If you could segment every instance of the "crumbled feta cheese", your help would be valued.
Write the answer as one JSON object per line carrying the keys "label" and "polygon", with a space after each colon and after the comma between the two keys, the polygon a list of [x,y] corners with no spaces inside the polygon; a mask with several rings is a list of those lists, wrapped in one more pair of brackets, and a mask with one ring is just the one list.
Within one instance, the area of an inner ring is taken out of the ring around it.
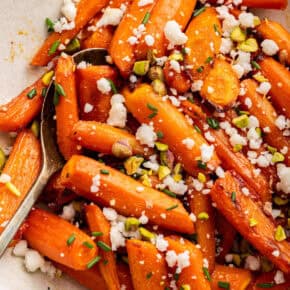
{"label": "crumbled feta cheese", "polygon": [[188,37],[182,32],[180,27],[178,23],[176,21],[172,20],[167,22],[164,29],[164,33],[167,40],[173,45],[181,45],[186,43],[188,39]]}
{"label": "crumbled feta cheese", "polygon": [[239,134],[237,133],[233,133],[235,134],[231,135],[230,140],[231,145],[233,146],[237,145],[241,145],[243,146],[247,145],[247,141],[246,138],[245,138]]}
{"label": "crumbled feta cheese", "polygon": [[201,158],[202,162],[206,162],[210,161],[213,155],[214,151],[214,146],[212,145],[202,144],[200,147],[201,154]]}
{"label": "crumbled feta cheese", "polygon": [[111,125],[116,127],[123,128],[126,126],[127,116],[127,110],[123,103],[125,102],[125,101],[124,97],[120,94],[116,94],[112,96],[111,101],[111,108],[109,112],[109,116],[107,120],[107,124]]}
{"label": "crumbled feta cheese", "polygon": [[279,115],[275,121],[275,125],[281,130],[284,130],[286,128],[287,124],[287,120],[285,116],[283,115]]}
{"label": "crumbled feta cheese", "polygon": [[180,73],[181,71],[180,63],[178,61],[174,60],[170,60],[170,69],[171,69],[177,73]]}
{"label": "crumbled feta cheese", "polygon": [[100,175],[98,174],[92,178],[92,184],[90,188],[90,192],[95,193],[99,191],[100,181]]}
{"label": "crumbled feta cheese", "polygon": [[149,220],[147,216],[146,216],[144,211],[143,211],[139,219],[139,220],[141,224],[147,224]]}
{"label": "crumbled feta cheese", "polygon": [[96,26],[99,28],[101,27],[110,25],[115,26],[119,25],[124,13],[121,9],[107,7],[104,12],[101,18],[98,22]]}
{"label": "crumbled feta cheese", "polygon": [[81,61],[79,64],[78,62],[77,69],[85,69],[90,66],[92,65],[90,64],[85,61]]}
{"label": "crumbled feta cheese", "polygon": [[166,251],[168,246],[168,242],[164,239],[164,236],[160,234],[159,236],[158,234],[155,240],[155,243],[156,247],[160,252],[164,252]]}
{"label": "crumbled feta cheese", "polygon": [[143,145],[147,145],[147,146],[152,148],[154,147],[154,143],[157,139],[157,136],[155,132],[154,131],[153,126],[148,125],[146,124],[142,124],[137,130],[136,135],[136,139]]}
{"label": "crumbled feta cheese", "polygon": [[103,213],[106,219],[110,221],[114,221],[116,220],[118,216],[117,212],[113,209],[112,208],[108,208],[104,207],[103,209]]}
{"label": "crumbled feta cheese", "polygon": [[251,13],[245,12],[241,12],[239,16],[239,20],[242,27],[243,26],[245,28],[253,28],[255,27],[254,20],[254,15]]}
{"label": "crumbled feta cheese", "polygon": [[197,80],[193,82],[191,88],[192,92],[196,92],[200,91],[203,85],[203,81],[201,80]]}
{"label": "crumbled feta cheese", "polygon": [[225,177],[225,173],[222,167],[219,166],[217,167],[215,172],[218,177],[220,178],[224,178]]}
{"label": "crumbled feta cheese", "polygon": [[62,16],[59,20],[54,23],[54,31],[58,33],[61,33],[62,31],[71,30],[75,28],[75,23],[74,21],[70,22],[68,22],[67,18],[63,17]]}
{"label": "crumbled feta cheese", "polygon": [[0,176],[0,183],[5,183],[3,184],[10,182],[11,181],[11,177],[7,174],[6,173],[2,173]]}
{"label": "crumbled feta cheese", "polygon": [[190,150],[194,147],[195,143],[193,139],[189,138],[186,138],[182,140],[182,145],[183,143],[186,147],[186,148]]}
{"label": "crumbled feta cheese", "polygon": [[279,50],[279,48],[275,41],[269,39],[265,39],[261,44],[262,50],[266,55],[272,56],[276,54]]}
{"label": "crumbled feta cheese", "polygon": [[251,99],[247,97],[245,100],[245,105],[250,109],[252,107],[252,103]]}
{"label": "crumbled feta cheese", "polygon": [[26,253],[25,255],[24,264],[28,272],[34,272],[36,271],[44,265],[45,261],[44,259],[37,251],[29,249]]}
{"label": "crumbled feta cheese", "polygon": [[64,4],[61,9],[61,12],[66,18],[67,19],[72,22],[73,20],[74,22],[77,13],[77,9],[73,1],[69,0],[64,0]]}
{"label": "crumbled feta cheese", "polygon": [[74,208],[73,203],[70,203],[70,204],[63,207],[63,210],[61,215],[59,216],[62,218],[68,221],[72,221],[74,219],[76,212]]}
{"label": "crumbled feta cheese", "polygon": [[168,266],[172,268],[173,267],[176,265],[177,261],[177,253],[176,255],[175,251],[171,250],[169,251],[167,251],[166,254],[165,259],[167,263]]}
{"label": "crumbled feta cheese", "polygon": [[273,256],[278,257],[279,257],[280,253],[280,251],[278,250],[274,250],[272,253]]}
{"label": "crumbled feta cheese", "polygon": [[142,7],[153,3],[153,0],[139,0],[138,5],[140,7]]}
{"label": "crumbled feta cheese", "polygon": [[206,140],[210,142],[215,142],[215,137],[211,135],[213,134],[210,133],[210,131],[206,131],[208,132],[205,132],[204,137],[205,135]]}
{"label": "crumbled feta cheese", "polygon": [[278,270],[277,271],[274,277],[274,280],[277,285],[285,283],[284,273],[282,271]]}
{"label": "crumbled feta cheese", "polygon": [[84,113],[89,113],[93,110],[94,106],[89,103],[85,103],[84,108]]}
{"label": "crumbled feta cheese", "polygon": [[130,36],[127,41],[128,41],[128,42],[131,46],[135,45],[138,41],[137,37],[133,36]]}
{"label": "crumbled feta cheese", "polygon": [[189,266],[190,266],[190,260],[189,251],[186,251],[177,255],[177,265],[176,272],[177,274],[181,273],[183,269]]}
{"label": "crumbled feta cheese", "polygon": [[251,53],[247,52],[244,52],[239,50],[237,53],[235,52],[232,54],[231,52],[231,57],[237,60],[233,63],[236,65],[240,65],[243,68],[244,72],[244,74],[246,74],[252,70],[251,61]]}
{"label": "crumbled feta cheese", "polygon": [[264,168],[268,167],[270,165],[270,161],[268,160],[266,156],[262,155],[260,155],[257,159],[256,161],[258,166]]}
{"label": "crumbled feta cheese", "polygon": [[144,39],[147,46],[149,46],[149,47],[154,45],[155,41],[154,37],[151,35],[146,35]]}
{"label": "crumbled feta cheese", "polygon": [[239,64],[236,64],[232,65],[232,67],[239,79],[242,78],[245,72],[244,68]]}
{"label": "crumbled feta cheese", "polygon": [[245,268],[250,270],[253,271],[258,271],[260,268],[260,262],[259,258],[258,258],[254,256],[249,255],[245,260]]}
{"label": "crumbled feta cheese", "polygon": [[227,38],[222,38],[221,43],[220,49],[220,53],[225,54],[231,53],[229,52],[232,50],[233,46],[233,41],[232,43],[231,39]]}
{"label": "crumbled feta cheese", "polygon": [[256,90],[259,93],[265,95],[269,94],[268,93],[271,89],[271,84],[268,82],[262,82]]}
{"label": "crumbled feta cheese", "polygon": [[163,184],[169,188],[169,190],[173,192],[178,195],[184,195],[188,188],[186,184],[185,185],[183,180],[177,182],[169,175],[163,180]]}
{"label": "crumbled feta cheese", "polygon": [[245,196],[249,196],[250,194],[249,189],[245,187],[244,186],[241,190],[242,192]]}
{"label": "crumbled feta cheese", "polygon": [[111,92],[111,85],[109,81],[105,78],[102,78],[97,81],[97,87],[100,92],[104,94],[107,94]]}
{"label": "crumbled feta cheese", "polygon": [[197,219],[196,216],[192,213],[191,212],[189,216],[192,222],[196,222]]}
{"label": "crumbled feta cheese", "polygon": [[28,251],[28,247],[27,242],[26,240],[22,240],[18,242],[15,246],[13,250],[13,254],[16,256],[20,257],[24,257],[27,251]]}
{"label": "crumbled feta cheese", "polygon": [[287,194],[290,194],[290,167],[288,167],[284,164],[278,164],[277,167],[277,174],[280,180],[277,184],[276,186],[278,191],[282,191]]}

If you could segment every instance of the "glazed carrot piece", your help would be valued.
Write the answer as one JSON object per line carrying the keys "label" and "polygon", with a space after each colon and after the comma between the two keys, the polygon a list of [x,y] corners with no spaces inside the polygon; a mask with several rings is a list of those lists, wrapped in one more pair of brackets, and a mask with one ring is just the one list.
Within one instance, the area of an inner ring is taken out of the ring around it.
{"label": "glazed carrot piece", "polygon": [[[104,234],[99,237],[99,242],[100,241],[111,247],[110,234],[110,225],[103,214],[101,209],[95,205],[87,205],[85,209],[86,216],[91,232],[101,232]],[[107,261],[107,263],[98,263],[98,267],[100,272],[104,279],[108,290],[115,290],[120,289],[120,283],[118,278],[116,262],[115,254],[111,251],[105,251],[102,249],[100,249],[100,255],[103,261]]]}
{"label": "glazed carrot piece", "polygon": [[125,285],[127,287],[124,289],[129,290],[134,290],[132,282],[132,280],[129,267],[125,264],[121,262],[120,261],[117,265],[118,273],[119,280],[121,285]]}
{"label": "glazed carrot piece", "polygon": [[209,60],[214,59],[216,55],[219,51],[221,43],[221,25],[216,12],[214,8],[206,8],[206,10],[192,20],[187,28],[186,33],[188,40],[186,46],[189,50],[188,54],[186,54],[185,60],[186,64],[192,67],[189,71],[190,71],[191,77],[195,80],[203,80],[208,73],[211,67]]}
{"label": "glazed carrot piece", "polygon": [[[158,0],[152,11],[150,15],[149,21],[145,24],[146,28],[146,32],[141,38],[136,48],[135,54],[138,59],[146,59],[148,49],[156,50],[156,55],[160,57],[164,56],[169,43],[165,36],[164,31],[167,22],[172,20],[177,22],[180,26],[183,31],[191,17],[196,4],[196,0]],[[151,35],[154,39],[154,45],[148,45],[145,40],[145,35]]]}
{"label": "glazed carrot piece", "polygon": [[[16,97],[6,104],[0,106],[0,131],[7,131],[5,132],[17,131],[25,127],[40,113],[43,101],[42,90],[46,87],[43,83],[41,78],[35,82],[35,83],[28,87],[24,90]],[[28,94],[34,90],[36,90],[36,95],[31,98],[28,97]]]}
{"label": "glazed carrot piece", "polygon": [[[262,59],[259,63],[262,72],[264,76],[268,79],[271,84],[271,88],[270,92],[271,100],[274,104],[274,105],[278,107],[283,114],[290,118],[290,74],[289,70],[278,62],[272,58],[269,57]],[[290,51],[289,56],[290,58]]]}
{"label": "glazed carrot piece", "polygon": [[[98,89],[96,84],[99,79],[104,78],[112,80],[114,82],[116,81],[117,75],[116,71],[111,67],[106,65],[102,65],[98,66],[89,66],[85,68],[81,69],[77,69],[76,73],[77,75],[78,91],[80,107],[80,118],[83,120],[92,120],[102,122],[106,122],[108,117],[111,106],[110,101],[112,94],[102,94]],[[93,105],[93,109],[89,112],[85,112],[85,104]]]}
{"label": "glazed carrot piece", "polygon": [[[210,274],[213,271],[215,262],[215,221],[214,223],[215,217],[215,213],[211,203],[211,199],[209,195],[205,195],[198,191],[194,190],[191,194],[189,204],[191,212],[197,217],[195,224],[198,244],[201,246],[201,250],[204,258],[206,258],[209,264],[209,270]],[[199,219],[198,217],[200,213],[204,213],[208,214],[209,219]]]}
{"label": "glazed carrot piece", "polygon": [[[92,159],[82,156],[73,156],[70,160],[64,167],[62,171],[62,182],[67,188],[72,189],[78,194],[87,198],[104,206],[110,206],[114,208],[122,215],[140,217],[143,211],[152,223],[159,225],[166,228],[180,232],[189,233],[194,232],[194,226],[190,219],[188,214],[179,200],[170,197],[163,193],[148,187],[144,188],[144,191],[138,192],[138,189],[143,188],[142,184],[114,169]],[[91,188],[93,184],[93,177],[100,177],[100,185],[97,192],[91,192]],[[178,205],[175,209],[168,211],[167,209],[174,205]],[[114,206],[109,204],[114,199]],[[109,174],[102,174],[102,172],[109,172]],[[149,202],[152,206],[148,207]],[[166,218],[161,217],[165,214]]]}
{"label": "glazed carrot piece", "polygon": [[220,287],[219,285],[229,285],[229,288],[224,288],[226,289],[239,290],[245,290],[251,281],[251,273],[249,270],[241,269],[225,266],[220,265],[216,264],[215,267],[214,271],[212,274],[211,289],[214,290],[219,290],[224,287]]}
{"label": "glazed carrot piece", "polygon": [[128,41],[129,36],[134,36],[133,31],[137,30],[139,26],[142,22],[146,14],[150,13],[155,4],[157,0],[151,1],[153,2],[143,7],[139,7],[139,0],[134,0],[130,6],[129,6],[128,10],[118,26],[115,33],[110,46],[109,51],[112,58],[115,64],[119,69],[123,77],[127,77],[130,73],[133,67],[135,60],[135,55],[134,53],[135,49],[135,45],[131,45]]}
{"label": "glazed carrot piece", "polygon": [[239,80],[231,65],[226,61],[222,59],[215,59],[213,67],[205,78],[204,83],[201,89],[200,93],[203,98],[214,105],[221,108],[231,106],[236,100],[239,94],[240,90],[240,85]]}
{"label": "glazed carrot piece", "polygon": [[[265,134],[265,139],[268,144],[280,150],[284,148],[285,146],[288,147],[290,146],[289,141],[286,137],[282,135],[282,131],[274,124],[278,116],[275,110],[271,104],[267,99],[256,92],[257,86],[256,82],[252,80],[248,79],[242,82],[242,87],[243,85],[246,91],[245,95],[239,97],[239,99],[242,104],[243,108],[258,118],[261,128],[269,127],[271,134]],[[289,149],[285,156],[285,162],[289,167],[290,163],[290,154]],[[251,108],[245,105],[245,101],[248,97],[251,100],[252,104]]]}
{"label": "glazed carrot piece", "polygon": [[108,4],[109,0],[82,0],[78,3],[77,10],[77,14],[75,20],[75,28],[70,30],[66,30],[60,33],[54,32],[49,35],[43,44],[34,56],[31,62],[32,65],[39,66],[44,66],[48,64],[48,62],[52,60],[60,51],[57,48],[55,53],[50,52],[52,46],[59,44],[65,44],[66,41],[73,39],[86,24],[104,7]]}
{"label": "glazed carrot piece", "polygon": [[267,218],[258,204],[253,201],[250,197],[245,195],[242,191],[244,183],[230,172],[226,172],[225,177],[217,180],[214,185],[210,193],[214,202],[216,203],[217,207],[227,219],[240,233],[246,239],[258,250],[283,271],[290,274],[290,244],[286,241],[279,242],[274,239],[275,230],[275,226],[271,220]]}
{"label": "glazed carrot piece", "polygon": [[[142,290],[151,290],[149,289],[163,290],[167,285],[166,276],[167,278],[167,269],[165,260],[164,256],[160,253],[158,251],[154,245],[148,242],[132,239],[131,240],[127,240],[126,245],[128,255],[130,271],[132,277],[132,281],[135,289]],[[157,257],[158,253],[161,256]],[[140,261],[144,261],[141,264]]]}
{"label": "glazed carrot piece", "polygon": [[[91,238],[75,226],[57,216],[40,209],[33,209],[27,219],[28,227],[24,233],[24,237],[32,248],[38,251],[45,256],[56,262],[76,270],[85,270],[87,266],[98,254],[98,249]],[[87,242],[87,243],[91,244],[92,248],[88,248],[83,244]]]}
{"label": "glazed carrot piece", "polygon": [[76,142],[70,138],[74,124],[78,121],[78,107],[76,87],[75,70],[75,65],[71,56],[66,56],[64,57],[60,57],[57,64],[55,75],[55,91],[59,85],[63,90],[65,95],[60,95],[58,104],[56,104],[55,108],[56,112],[57,134],[57,142],[61,153],[65,159],[69,159],[72,155],[80,152],[80,151]]}
{"label": "glazed carrot piece", "polygon": [[[182,113],[181,113],[167,101],[163,101],[163,99],[155,93],[150,85],[142,84],[133,92],[131,92],[126,88],[123,93],[126,100],[126,106],[136,119],[141,123],[153,123],[155,132],[161,131],[164,135],[162,142],[166,143],[189,174],[196,173],[202,170],[198,166],[198,161],[201,156],[201,147],[206,145],[207,141],[194,129],[189,124]],[[214,152],[207,164],[212,168],[215,168],[219,163],[219,159]],[[193,148],[184,145],[184,140],[188,138],[192,139],[194,142]]]}
{"label": "glazed carrot piece", "polygon": [[143,146],[136,140],[135,136],[122,129],[116,128],[107,124],[91,121],[79,121],[74,125],[72,137],[73,135],[74,140],[78,140],[78,143],[85,148],[106,154],[113,154],[112,149],[113,145],[121,141],[123,144],[128,145],[129,150],[131,150],[133,155],[137,154],[141,155],[148,154]]}
{"label": "glazed carrot piece", "polygon": [[[206,270],[204,268],[203,261],[203,257],[201,251],[192,243],[182,238],[181,242],[181,237],[175,236],[171,236],[166,238],[168,245],[167,251],[173,250],[177,255],[187,251],[189,255],[189,266],[183,268],[178,278],[177,283],[178,289],[180,289],[182,285],[187,285],[191,287],[190,289],[209,290],[211,289],[209,282],[206,278],[204,274]],[[193,279],[193,275],[195,278]]]}
{"label": "glazed carrot piece", "polygon": [[[40,171],[42,158],[41,153],[40,144],[32,132],[25,130],[18,134],[9,157],[3,169],[2,174],[7,174],[11,179],[9,184],[0,183],[0,206],[1,210],[0,221],[0,234],[8,222],[12,217],[34,183]],[[10,184],[14,185],[19,192],[19,196],[7,187]]]}

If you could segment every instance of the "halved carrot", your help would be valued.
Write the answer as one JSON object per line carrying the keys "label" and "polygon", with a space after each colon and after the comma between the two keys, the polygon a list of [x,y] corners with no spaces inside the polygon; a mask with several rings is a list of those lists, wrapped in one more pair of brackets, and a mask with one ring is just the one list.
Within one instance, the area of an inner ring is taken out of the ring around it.
{"label": "halved carrot", "polygon": [[116,143],[120,141],[130,146],[132,150],[133,154],[147,155],[145,148],[136,140],[135,136],[131,134],[124,130],[113,127],[107,124],[91,121],[78,121],[74,127],[72,136],[79,144],[85,148],[106,154],[112,154],[112,146]]}
{"label": "halved carrot", "polygon": [[[111,247],[110,232],[110,225],[103,214],[100,208],[95,205],[89,205],[85,207],[86,216],[89,226],[90,230],[93,232],[102,232],[102,236],[99,237],[99,241],[100,241]],[[102,249],[100,249],[100,255],[103,261],[97,265],[105,281],[108,290],[113,290],[120,289],[120,283],[118,277],[117,271],[115,254],[111,251],[105,251]],[[106,261],[106,263],[103,262]]]}
{"label": "halved carrot", "polygon": [[[152,122],[154,126],[154,130],[163,132],[163,142],[167,144],[178,160],[189,174],[197,173],[201,170],[198,165],[201,158],[202,150],[202,145],[207,145],[207,141],[197,132],[190,125],[185,118],[183,114],[178,111],[178,109],[173,106],[167,101],[165,101],[155,93],[150,85],[142,84],[135,89],[135,91],[131,92],[126,88],[123,93],[126,100],[126,106],[136,119],[141,123],[148,123]],[[219,160],[214,151],[207,164],[209,168],[214,168],[219,164]],[[193,139],[194,145],[191,147],[186,146],[183,142],[188,138]]]}
{"label": "halved carrot", "polygon": [[[62,182],[67,188],[72,189],[78,194],[98,203],[105,206],[110,206],[114,208],[120,213],[126,216],[131,216],[140,217],[143,211],[147,216],[151,223],[159,225],[166,228],[180,232],[189,233],[194,232],[194,226],[190,219],[188,214],[179,200],[170,197],[163,193],[148,187],[144,188],[142,184],[114,169],[92,159],[82,156],[73,156],[70,160],[64,167],[62,171]],[[97,188],[93,188],[95,192],[90,191],[93,184],[93,178],[96,176],[100,178],[100,184]],[[166,210],[174,205],[177,206],[174,210]],[[104,172],[109,174],[102,174]]]}
{"label": "halved carrot", "polygon": [[204,268],[202,252],[192,243],[180,237],[176,236],[170,236],[166,238],[168,245],[167,251],[173,250],[177,254],[183,254],[188,252],[189,260],[189,265],[183,269],[179,275],[177,282],[176,281],[179,290],[182,286],[182,285],[186,285],[190,286],[190,289],[208,290],[211,289],[209,282],[206,277],[204,273],[208,271],[205,266]]}
{"label": "halved carrot", "polygon": [[12,150],[3,170],[1,174],[7,174],[11,179],[11,184],[15,186],[20,191],[20,195],[18,196],[10,190],[8,189],[7,184],[0,183],[0,206],[1,210],[0,219],[0,233],[4,229],[6,225],[12,217],[34,183],[40,171],[42,158],[41,153],[40,144],[32,132],[24,130],[17,137]]}
{"label": "halved carrot", "polygon": [[66,30],[60,33],[54,32],[49,35],[43,44],[34,56],[31,62],[32,65],[39,66],[43,66],[47,65],[50,60],[60,52],[57,48],[55,52],[52,51],[50,54],[50,51],[53,45],[58,46],[57,44],[65,44],[66,41],[71,39],[78,34],[81,29],[104,7],[108,4],[109,0],[81,0],[78,4],[77,9],[77,13],[75,21],[75,28],[70,30]]}
{"label": "halved carrot", "polygon": [[[78,91],[80,107],[80,119],[85,120],[92,120],[102,122],[106,122],[108,117],[110,108],[111,108],[110,101],[112,94],[103,94],[98,90],[97,85],[97,81],[102,78],[110,79],[114,82],[116,81],[117,75],[116,71],[112,67],[105,65],[101,65],[99,66],[89,66],[85,68],[81,69],[77,69],[76,74],[77,75]],[[86,104],[93,106],[92,110],[88,112],[84,110]]]}
{"label": "halved carrot", "polygon": [[[156,50],[156,55],[160,57],[164,56],[169,43],[165,36],[164,31],[167,22],[173,20],[177,22],[180,26],[183,31],[187,24],[190,19],[196,4],[196,0],[158,0],[152,11],[150,15],[149,21],[145,24],[146,28],[146,32],[142,36],[136,48],[135,54],[138,59],[146,59],[148,49]],[[149,46],[145,40],[146,35],[151,35],[154,39],[154,44]]]}
{"label": "halved carrot", "polygon": [[187,65],[191,67],[189,70],[192,78],[195,80],[203,80],[207,74],[211,67],[210,60],[214,59],[219,52],[220,47],[221,43],[221,30],[222,32],[220,21],[214,8],[206,8],[204,12],[195,17],[190,23],[186,31],[188,39],[186,46],[189,50],[188,54],[186,54],[185,60]]}
{"label": "halved carrot", "polygon": [[[239,100],[241,101],[243,108],[258,118],[261,128],[269,127],[270,133],[265,135],[264,137],[268,144],[280,150],[285,147],[289,148],[290,144],[289,138],[283,136],[282,131],[279,130],[275,123],[278,116],[275,110],[271,104],[267,99],[255,91],[258,87],[255,81],[248,79],[242,82],[242,85],[245,89],[245,93],[243,96],[239,96]],[[285,156],[285,163],[290,167],[290,154],[289,149]],[[249,109],[245,104],[245,101],[248,97],[251,101],[252,105]]]}
{"label": "halved carrot", "polygon": [[[38,251],[43,255],[58,263],[77,270],[85,270],[90,262],[98,255],[98,249],[95,245],[93,240],[81,230],[75,226],[55,215],[40,209],[33,209],[27,219],[28,227],[24,233],[24,237],[32,248]],[[84,243],[90,243],[91,248],[86,247]]]}
{"label": "halved carrot", "polygon": [[129,266],[122,262],[118,262],[120,263],[117,263],[118,274],[119,280],[121,284],[122,285],[126,286],[125,290],[134,290],[132,282],[132,278],[130,272]]}
{"label": "halved carrot", "polygon": [[[5,132],[17,131],[25,127],[40,113],[43,101],[42,92],[45,86],[40,78],[33,84],[22,91],[18,96],[13,99],[8,103],[0,106],[0,130]],[[36,95],[31,98],[27,97],[29,93],[34,91],[35,89]]]}
{"label": "halved carrot", "polygon": [[139,0],[134,0],[128,9],[125,15],[120,23],[117,28],[111,43],[109,50],[115,64],[119,69],[123,77],[127,77],[130,73],[133,67],[135,60],[135,55],[134,53],[135,49],[135,45],[130,44],[128,41],[129,37],[134,36],[133,32],[138,30],[139,25],[141,25],[144,18],[146,14],[150,13],[152,9],[157,1],[155,0],[151,3],[143,7],[139,7]]}
{"label": "halved carrot", "polygon": [[126,245],[128,255],[130,271],[132,277],[132,281],[135,289],[142,290],[151,290],[149,289],[163,290],[167,285],[167,269],[165,260],[164,256],[160,253],[158,251],[154,245],[148,242],[132,239],[131,240],[127,240]]}
{"label": "halved carrot", "polygon": [[[268,79],[271,84],[271,88],[270,92],[271,100],[278,109],[290,119],[290,73],[288,69],[272,58],[267,57],[262,59],[259,63],[262,72],[264,76]],[[290,57],[290,50],[289,52],[289,59]]]}
{"label": "halved carrot", "polygon": [[[208,268],[210,273],[213,271],[215,263],[215,255],[216,251],[215,238],[215,213],[211,203],[211,199],[209,195],[205,195],[198,191],[194,190],[191,194],[189,203],[191,212],[197,217],[195,224],[196,228],[197,240],[198,244],[201,246],[201,250],[204,258],[206,258],[209,264]],[[201,213],[208,213],[208,219],[199,219],[198,216]]]}
{"label": "halved carrot", "polygon": [[64,95],[59,94],[59,100],[55,107],[56,114],[57,132],[57,141],[60,151],[65,159],[69,159],[72,155],[80,152],[77,142],[76,142],[70,138],[74,124],[78,121],[78,107],[76,86],[75,71],[75,65],[73,60],[71,56],[59,57],[57,64],[55,75],[55,88],[56,92],[59,85],[63,90]]}
{"label": "halved carrot", "polygon": [[[249,270],[241,269],[225,266],[220,265],[216,264],[215,267],[214,271],[212,274],[211,289],[214,290],[219,290],[223,288],[225,289],[240,290],[245,290],[251,281],[252,277],[251,278],[251,273]],[[224,284],[224,286],[229,285],[228,289],[224,287],[219,287]]]}
{"label": "halved carrot", "polygon": [[232,67],[226,60],[220,59],[215,59],[213,67],[205,78],[202,88],[200,92],[201,96],[206,100],[216,106],[222,108],[230,106],[235,102],[239,94],[240,90],[240,84],[237,75],[232,68]]}
{"label": "halved carrot", "polygon": [[217,180],[214,185],[210,193],[214,202],[216,203],[217,207],[232,225],[258,250],[283,271],[290,274],[290,244],[286,241],[279,242],[274,239],[275,230],[275,226],[271,220],[267,218],[258,204],[253,201],[250,197],[245,195],[242,191],[244,183],[230,172],[226,172],[225,177]]}

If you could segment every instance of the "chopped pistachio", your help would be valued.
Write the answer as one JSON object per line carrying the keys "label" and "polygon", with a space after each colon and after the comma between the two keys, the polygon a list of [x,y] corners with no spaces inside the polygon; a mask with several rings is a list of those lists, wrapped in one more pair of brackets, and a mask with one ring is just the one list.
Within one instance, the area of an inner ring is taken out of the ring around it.
{"label": "chopped pistachio", "polygon": [[179,52],[175,52],[169,56],[169,60],[182,61],[184,60],[183,54]]}
{"label": "chopped pistachio", "polygon": [[155,81],[152,81],[151,85],[154,91],[158,94],[162,96],[166,95],[167,93],[166,85],[161,80],[157,79],[153,80]]}
{"label": "chopped pistachio", "polygon": [[177,163],[174,168],[173,171],[173,173],[178,174],[182,172],[182,167],[181,163]]}
{"label": "chopped pistachio", "polygon": [[148,187],[152,187],[152,185],[151,180],[147,174],[143,175],[142,175],[140,179],[141,179],[143,185],[147,186]]}
{"label": "chopped pistachio", "polygon": [[231,33],[231,35],[230,36],[232,40],[238,42],[242,42],[246,40],[247,35],[246,31],[243,30],[239,27],[235,27]]}
{"label": "chopped pistachio", "polygon": [[130,217],[125,220],[125,230],[128,231],[133,231],[137,230],[138,226],[139,228],[140,223],[141,222],[137,219],[133,217]]}
{"label": "chopped pistachio", "polygon": [[269,145],[268,144],[267,149],[268,151],[273,154],[278,151],[277,150],[276,148]]}
{"label": "chopped pistachio", "polygon": [[112,147],[112,153],[115,157],[120,158],[127,158],[131,156],[132,156],[133,152],[132,148],[127,139],[123,139],[125,140],[120,140],[114,143]]}
{"label": "chopped pistachio", "polygon": [[259,72],[253,75],[253,77],[254,79],[261,83],[264,82],[269,82],[269,80]]}
{"label": "chopped pistachio", "polygon": [[142,163],[143,163],[144,159],[145,158],[133,156],[129,158],[124,162],[124,166],[128,175],[132,175],[137,172]]}
{"label": "chopped pistachio", "polygon": [[73,39],[72,39],[68,45],[67,45],[65,50],[63,50],[67,53],[74,53],[80,50],[80,43],[79,39],[75,38]]}
{"label": "chopped pistachio", "polygon": [[283,162],[285,159],[284,155],[279,152],[275,152],[273,155],[272,160],[270,160],[274,163]]}
{"label": "chopped pistachio", "polygon": [[284,228],[280,225],[278,225],[277,229],[276,227],[275,236],[275,240],[279,241],[280,242],[286,239],[287,237],[285,233]]}
{"label": "chopped pistachio", "polygon": [[244,146],[240,144],[236,144],[235,146],[234,144],[233,150],[235,153],[241,151],[243,147]]}
{"label": "chopped pistachio", "polygon": [[240,43],[239,42],[238,49],[243,51],[246,52],[254,52],[258,51],[259,47],[258,46],[257,40],[254,38],[248,38],[248,39]]}
{"label": "chopped pistachio", "polygon": [[35,136],[37,138],[39,137],[40,129],[40,125],[38,121],[36,120],[34,120],[33,123],[32,123],[30,128],[32,132]]}
{"label": "chopped pistachio", "polygon": [[260,138],[261,138],[263,134],[261,128],[260,129],[259,127],[255,129],[256,132]]}
{"label": "chopped pistachio", "polygon": [[180,174],[174,174],[173,177],[174,181],[177,182],[181,181],[182,179],[182,175]]}
{"label": "chopped pistachio", "polygon": [[156,145],[157,150],[163,152],[168,150],[168,145],[160,142],[155,142],[155,147]]}
{"label": "chopped pistachio", "polygon": [[261,21],[259,17],[258,16],[254,16],[254,26],[257,26],[261,24]]}
{"label": "chopped pistachio", "polygon": [[147,60],[143,60],[145,61],[136,61],[134,64],[133,70],[136,75],[142,76],[146,75],[149,70],[150,64],[151,63]]}
{"label": "chopped pistachio", "polygon": [[285,199],[280,198],[282,197],[276,196],[273,198],[274,203],[279,206],[282,206],[287,204],[288,203],[288,199],[287,198]]}
{"label": "chopped pistachio", "polygon": [[258,223],[258,221],[256,219],[252,218],[251,217],[249,221],[250,227],[253,227],[257,225]]}
{"label": "chopped pistachio", "polygon": [[142,240],[149,241],[151,241],[155,239],[155,234],[142,227],[140,227],[139,230],[139,232],[142,238]]}
{"label": "chopped pistachio", "polygon": [[2,170],[4,166],[6,161],[6,157],[4,151],[3,152],[2,148],[0,148],[0,170]]}
{"label": "chopped pistachio", "polygon": [[5,185],[8,189],[10,192],[19,197],[20,195],[21,197],[21,193],[18,189],[13,183],[9,182],[5,183]]}
{"label": "chopped pistachio", "polygon": [[207,212],[202,212],[198,214],[198,219],[203,220],[208,220],[209,218],[209,216]]}
{"label": "chopped pistachio", "polygon": [[51,81],[54,74],[54,73],[53,69],[52,71],[50,71],[44,74],[42,78],[42,83],[47,86],[48,86]]}
{"label": "chopped pistachio", "polygon": [[242,115],[238,117],[237,117],[232,120],[232,122],[236,127],[241,128],[246,128],[249,124],[249,117],[246,115]]}
{"label": "chopped pistachio", "polygon": [[187,284],[183,284],[181,287],[181,290],[191,290],[191,286]]}
{"label": "chopped pistachio", "polygon": [[206,181],[206,177],[203,173],[199,172],[198,175],[198,179],[201,183],[205,183]]}
{"label": "chopped pistachio", "polygon": [[153,81],[157,79],[163,82],[164,80],[164,76],[163,69],[159,66],[154,66],[150,68],[148,74],[149,79]]}
{"label": "chopped pistachio", "polygon": [[160,165],[158,171],[158,176],[159,180],[163,180],[166,177],[171,173],[171,170],[166,166]]}

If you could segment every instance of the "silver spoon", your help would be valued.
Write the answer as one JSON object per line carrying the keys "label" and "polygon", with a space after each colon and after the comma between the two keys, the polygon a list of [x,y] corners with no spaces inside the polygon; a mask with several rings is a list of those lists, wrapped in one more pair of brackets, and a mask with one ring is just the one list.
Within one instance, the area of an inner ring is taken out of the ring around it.
{"label": "silver spoon", "polygon": [[[48,88],[44,101],[41,114],[40,135],[42,154],[42,166],[40,174],[24,200],[0,236],[0,257],[1,257],[21,225],[40,195],[52,174],[61,169],[64,165],[64,161],[58,150],[55,136],[56,124],[53,118],[55,113],[53,102],[54,88],[53,82],[51,83]],[[82,61],[95,65],[100,65],[107,64],[106,60],[107,50],[95,48],[80,51],[73,55],[74,60],[76,64],[80,63]]]}

